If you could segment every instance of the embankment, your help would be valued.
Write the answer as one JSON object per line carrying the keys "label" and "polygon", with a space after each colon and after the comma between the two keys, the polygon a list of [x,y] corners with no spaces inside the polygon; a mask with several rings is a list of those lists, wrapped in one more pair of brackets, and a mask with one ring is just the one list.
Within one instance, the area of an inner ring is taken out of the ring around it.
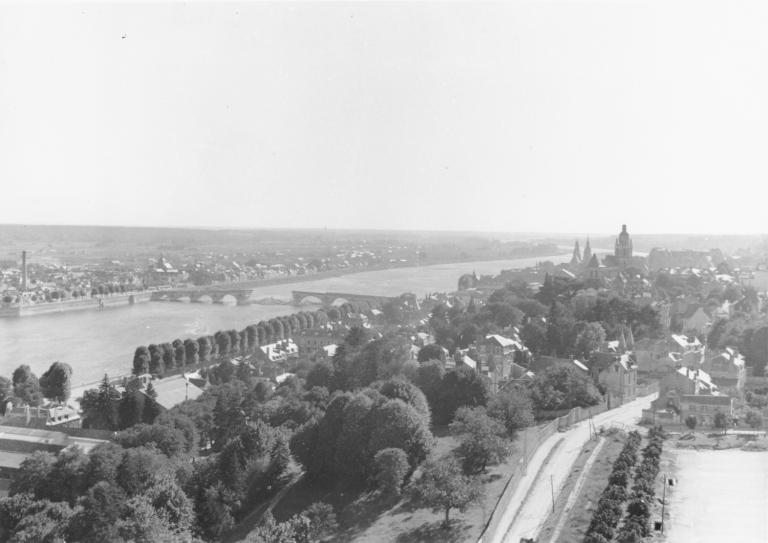
{"label": "embankment", "polygon": [[35,304],[23,304],[0,308],[0,318],[13,318],[60,313],[83,310],[94,309],[101,307],[115,307],[150,301],[151,292],[137,292],[139,293],[109,295],[98,298],[73,299],[54,302]]}

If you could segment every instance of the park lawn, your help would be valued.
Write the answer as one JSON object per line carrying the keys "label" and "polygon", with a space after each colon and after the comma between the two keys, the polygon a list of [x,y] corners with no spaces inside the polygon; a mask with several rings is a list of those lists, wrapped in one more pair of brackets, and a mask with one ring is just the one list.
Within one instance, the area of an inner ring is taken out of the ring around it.
{"label": "park lawn", "polygon": [[[476,540],[482,532],[508,480],[519,466],[521,458],[520,442],[520,437],[514,441],[512,454],[503,464],[488,467],[487,472],[481,475],[483,489],[481,499],[464,513],[452,509],[450,530],[446,530],[441,526],[445,514],[427,509],[416,509],[406,497],[399,499],[386,499],[377,491],[373,491],[362,481],[355,483],[338,483],[334,485],[312,483],[303,479],[290,489],[275,507],[273,513],[278,521],[282,521],[302,511],[314,502],[321,501],[331,504],[336,511],[339,530],[326,541],[340,542],[363,541],[388,541],[400,543],[454,542]],[[437,441],[433,453],[438,457],[448,453],[459,445],[459,440],[448,433],[447,427],[432,428]]]}
{"label": "park lawn", "polygon": [[[556,543],[572,543],[583,539],[590,522],[600,496],[607,485],[608,477],[612,469],[613,463],[618,456],[625,443],[625,436],[620,433],[605,437],[606,441],[594,462],[585,480],[573,507],[569,512],[557,541],[550,541],[550,536],[559,519],[559,515],[550,515],[542,527],[539,540],[543,542]],[[563,510],[580,474],[592,451],[596,445],[596,441],[590,440],[584,446],[555,503],[555,510],[559,512]]]}

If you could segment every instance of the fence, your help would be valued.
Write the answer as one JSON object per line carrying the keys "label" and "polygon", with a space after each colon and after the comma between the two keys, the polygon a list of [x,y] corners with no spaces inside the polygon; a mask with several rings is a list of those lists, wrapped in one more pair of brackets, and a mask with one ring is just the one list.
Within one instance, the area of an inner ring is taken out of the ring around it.
{"label": "fence", "polygon": [[477,543],[483,543],[487,534],[494,534],[498,529],[504,512],[508,507],[514,491],[524,474],[525,468],[542,443],[557,431],[607,410],[607,403],[603,403],[589,408],[576,407],[569,410],[566,414],[552,420],[545,425],[529,428],[519,434],[524,443],[523,455],[515,470],[508,480]]}

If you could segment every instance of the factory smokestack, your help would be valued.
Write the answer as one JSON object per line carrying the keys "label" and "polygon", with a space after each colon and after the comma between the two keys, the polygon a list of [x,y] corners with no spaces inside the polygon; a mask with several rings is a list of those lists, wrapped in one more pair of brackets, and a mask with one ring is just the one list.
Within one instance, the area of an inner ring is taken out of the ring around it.
{"label": "factory smokestack", "polygon": [[22,253],[22,267],[21,288],[22,292],[27,290],[27,271],[26,256],[27,252],[24,250]]}

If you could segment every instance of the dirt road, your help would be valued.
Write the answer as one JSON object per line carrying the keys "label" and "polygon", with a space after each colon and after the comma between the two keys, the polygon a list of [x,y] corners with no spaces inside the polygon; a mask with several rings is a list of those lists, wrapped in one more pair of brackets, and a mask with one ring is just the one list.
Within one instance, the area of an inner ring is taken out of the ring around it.
{"label": "dirt road", "polygon": [[[520,481],[510,501],[510,506],[504,513],[497,532],[485,540],[494,543],[518,543],[522,537],[536,538],[542,524],[552,509],[552,486],[556,498],[581,450],[583,444],[589,439],[590,431],[588,421],[584,421],[575,425],[563,433],[556,433],[545,441],[539,448],[529,463],[526,475]],[[649,407],[650,403],[657,395],[653,394],[636,400],[618,408],[596,415],[593,419],[595,427],[609,426],[613,423],[633,425],[639,421],[642,409]],[[550,457],[550,453],[559,440],[563,441]]]}

